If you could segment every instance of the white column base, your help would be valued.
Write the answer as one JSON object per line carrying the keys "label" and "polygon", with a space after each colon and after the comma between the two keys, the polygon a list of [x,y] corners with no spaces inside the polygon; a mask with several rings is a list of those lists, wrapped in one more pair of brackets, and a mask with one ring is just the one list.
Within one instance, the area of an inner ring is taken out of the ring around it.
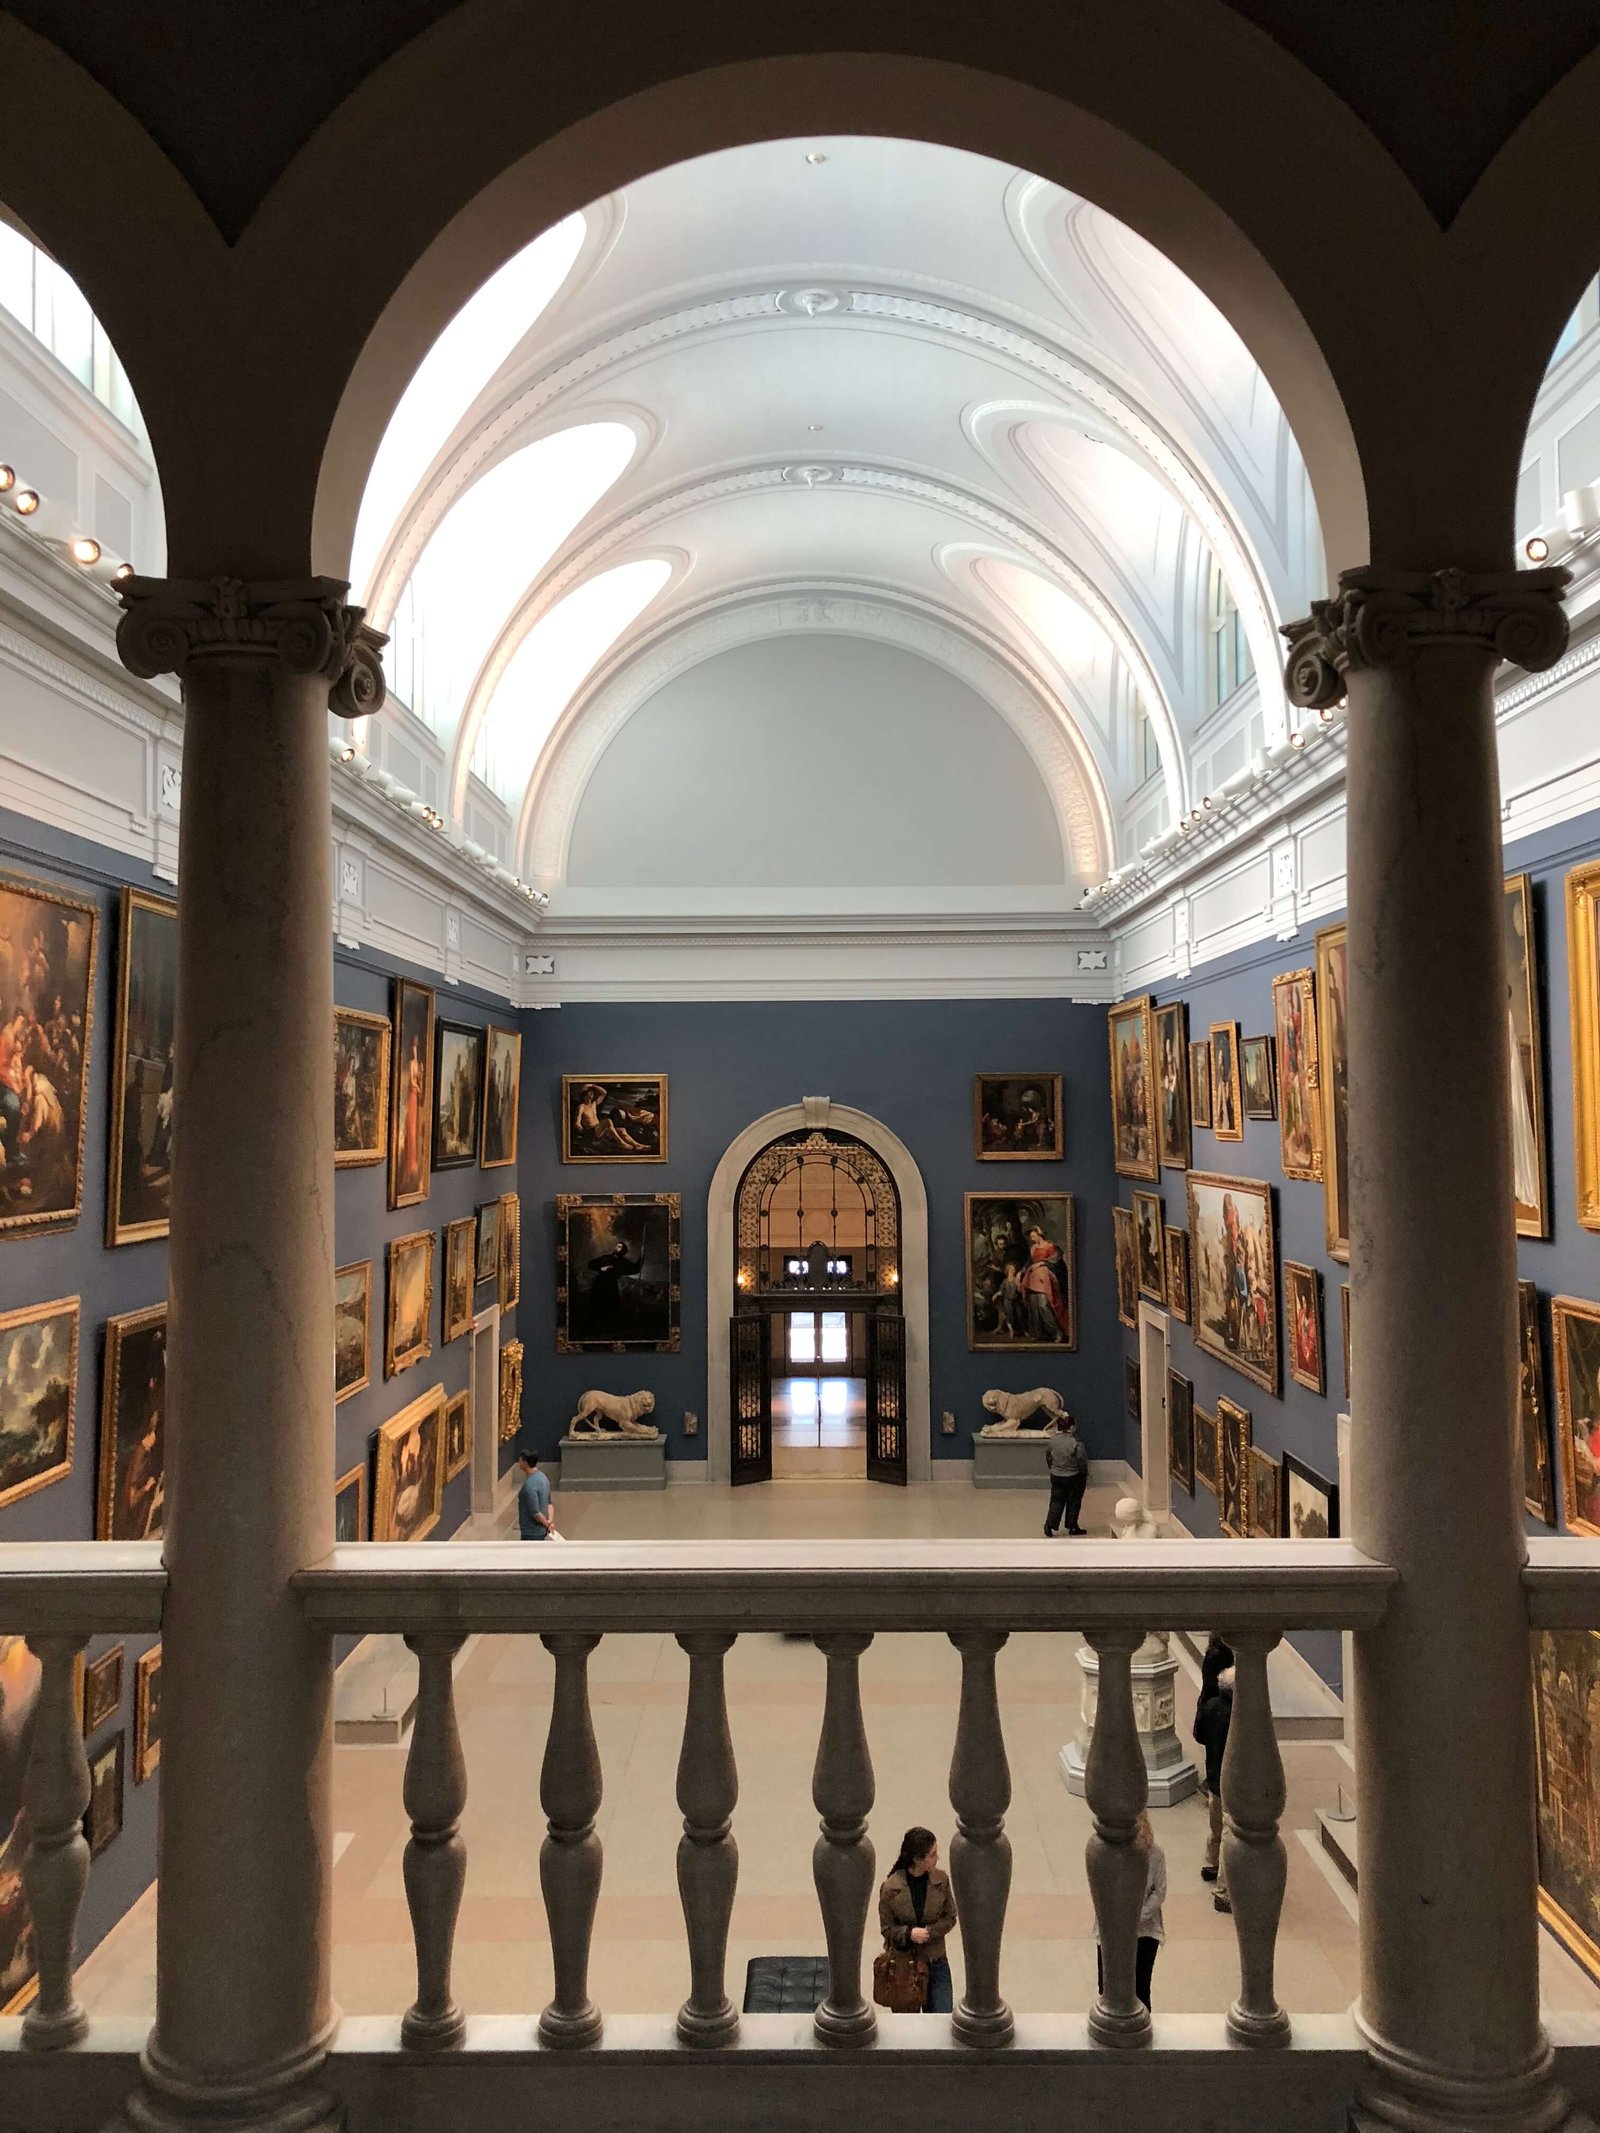
{"label": "white column base", "polygon": [[328,2037],[323,2037],[291,2063],[263,2068],[256,2078],[221,2085],[195,2080],[164,2061],[151,2044],[140,2056],[140,2083],[103,2133],[344,2133],[348,2118],[343,2103],[323,2083]]}
{"label": "white column base", "polygon": [[1359,2084],[1347,2121],[1348,2133],[1580,2133],[1596,2133],[1595,2121],[1572,2101],[1555,2076],[1553,2051],[1546,2038],[1536,2059],[1513,2074],[1474,2080],[1433,2068],[1375,2035],[1362,2021],[1359,2006],[1353,2012],[1367,2047],[1369,2071]]}

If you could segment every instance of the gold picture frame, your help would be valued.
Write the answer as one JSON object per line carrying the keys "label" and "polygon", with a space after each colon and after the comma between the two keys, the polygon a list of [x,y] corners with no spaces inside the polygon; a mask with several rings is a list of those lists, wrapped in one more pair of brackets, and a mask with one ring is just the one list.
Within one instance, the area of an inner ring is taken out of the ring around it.
{"label": "gold picture frame", "polygon": [[476,1215],[469,1215],[447,1223],[443,1235],[443,1273],[441,1325],[442,1342],[446,1345],[470,1331],[474,1316],[473,1306],[477,1224]]}
{"label": "gold picture frame", "polygon": [[1568,978],[1573,1083],[1573,1117],[1577,1221],[1582,1227],[1600,1231],[1600,922],[1600,860],[1569,871],[1566,882]]}
{"label": "gold picture frame", "polygon": [[1153,1021],[1156,1052],[1155,1081],[1158,1162],[1161,1167],[1188,1170],[1192,1161],[1192,1121],[1186,1005],[1181,1001],[1155,1007]]}
{"label": "gold picture frame", "polygon": [[71,1472],[74,1449],[81,1299],[73,1296],[0,1314],[0,1509],[67,1477]]}
{"label": "gold picture frame", "polygon": [[561,1086],[562,1165],[604,1164],[631,1165],[663,1163],[668,1159],[669,1133],[668,1075],[633,1072],[563,1075]]}
{"label": "gold picture frame", "polygon": [[389,1135],[389,1206],[395,1210],[426,1201],[431,1187],[435,1001],[434,989],[400,978],[394,986],[392,1060]]}
{"label": "gold picture frame", "polygon": [[650,1195],[602,1194],[556,1196],[556,1353],[681,1353],[681,1196],[675,1192]]}
{"label": "gold picture frame", "polygon": [[[61,1102],[62,1130],[53,1138],[53,1161],[35,1164],[13,1182],[13,1165],[0,1166],[0,1236],[73,1227],[81,1215],[100,912],[98,905],[33,879],[0,872],[0,933],[26,947],[38,940],[45,970],[42,980],[25,981],[23,953],[0,970],[0,1027],[8,1026],[19,1012],[52,1057],[64,1060],[55,1077],[56,1093]],[[35,991],[52,1002],[51,1016],[40,1022],[32,998]],[[60,995],[64,1027],[54,1036],[54,999]]]}
{"label": "gold picture frame", "polygon": [[1228,1537],[1245,1539],[1249,1534],[1250,1455],[1252,1435],[1252,1419],[1250,1413],[1223,1395],[1216,1402],[1218,1433],[1218,1464],[1217,1469],[1219,1514],[1222,1530]]}
{"label": "gold picture frame", "polygon": [[1525,872],[1508,877],[1503,884],[1503,910],[1508,981],[1507,1007],[1511,1076],[1514,1216],[1517,1236],[1545,1239],[1550,1233],[1550,1198],[1540,1017],[1540,993],[1535,904],[1531,879]]}
{"label": "gold picture frame", "polygon": [[1138,1296],[1137,1261],[1132,1212],[1128,1207],[1116,1206],[1112,1208],[1115,1274],[1117,1294],[1117,1310],[1119,1322],[1130,1329],[1136,1329]]}
{"label": "gold picture frame", "polygon": [[1208,1039],[1190,1040],[1188,1047],[1191,1127],[1211,1131],[1213,1120],[1210,1046]]}
{"label": "gold picture frame", "polygon": [[1349,1189],[1347,1008],[1348,960],[1346,927],[1342,924],[1322,930],[1315,936],[1316,1002],[1323,1125],[1323,1175],[1326,1245],[1330,1256],[1344,1264],[1349,1262]]}
{"label": "gold picture frame", "polygon": [[430,1229],[391,1240],[387,1248],[387,1282],[385,1328],[385,1379],[393,1378],[432,1354],[431,1321],[434,1286],[434,1232]]}
{"label": "gold picture frame", "polygon": [[524,1345],[519,1339],[503,1343],[499,1355],[498,1394],[498,1441],[502,1444],[512,1441],[520,1430],[523,1378]]}
{"label": "gold picture frame", "polygon": [[1315,969],[1307,967],[1277,974],[1272,983],[1281,1168],[1286,1179],[1320,1182],[1323,1174],[1323,1128],[1317,1036]]}
{"label": "gold picture frame", "polygon": [[1108,1011],[1108,1029],[1114,1168],[1119,1175],[1152,1182],[1159,1176],[1153,1079],[1154,1029],[1152,997],[1148,994],[1125,1001]]}
{"label": "gold picture frame", "polygon": [[137,1659],[135,1672],[134,1784],[143,1784],[156,1772],[161,1760],[161,1707],[162,1645],[158,1642]]}
{"label": "gold picture frame", "polygon": [[1163,1233],[1163,1206],[1159,1194],[1136,1191],[1131,1195],[1139,1294],[1159,1305],[1166,1304],[1166,1275]]}
{"label": "gold picture frame", "polygon": [[447,1483],[455,1479],[470,1463],[472,1448],[472,1405],[470,1389],[456,1395],[447,1402],[445,1421],[445,1479]]}
{"label": "gold picture frame", "polygon": [[1570,1532],[1600,1537],[1600,1304],[1568,1296],[1554,1296],[1550,1303],[1556,1418],[1556,1439],[1565,1524]]}
{"label": "gold picture frame", "polygon": [[1276,1397],[1279,1386],[1279,1291],[1272,1187],[1266,1181],[1191,1171],[1186,1178],[1190,1234],[1191,1328],[1196,1345]]}
{"label": "gold picture frame", "polygon": [[514,1308],[520,1299],[520,1197],[515,1191],[501,1196],[498,1241],[498,1303],[502,1312]]}
{"label": "gold picture frame", "polygon": [[1593,1772],[1600,1763],[1600,1740],[1595,1735],[1600,1692],[1600,1633],[1587,1629],[1536,1630],[1531,1636],[1531,1668],[1536,1756],[1536,1812],[1540,1918],[1589,1976],[1600,1982],[1600,1879],[1590,1834],[1600,1809],[1593,1795]]}
{"label": "gold picture frame", "polygon": [[508,1167],[517,1161],[519,1123],[521,1034],[490,1024],[486,1032],[480,1168]]}
{"label": "gold picture frame", "polygon": [[80,1674],[81,1732],[85,1738],[99,1730],[120,1713],[123,1693],[124,1645],[119,1643],[95,1659],[83,1661]]}
{"label": "gold picture frame", "polygon": [[[170,1225],[173,1048],[175,1039],[177,904],[126,884],[121,890],[116,1012],[110,1098],[111,1139],[106,1198],[106,1243],[109,1248],[167,1236]],[[129,1046],[137,1032],[141,1045],[139,1070],[130,1078]]]}
{"label": "gold picture frame", "polygon": [[1064,1192],[994,1191],[964,1195],[964,1252],[966,1263],[968,1352],[1076,1351],[1078,1335],[1074,1195]]}
{"label": "gold picture frame", "polygon": [[1191,1313],[1189,1242],[1187,1230],[1168,1226],[1164,1230],[1164,1244],[1166,1267],[1167,1307],[1174,1317],[1186,1324],[1190,1322]]}
{"label": "gold picture frame", "polygon": [[389,1152],[389,1113],[391,1097],[391,1022],[387,1016],[338,1007],[334,1019],[335,1168],[373,1166],[384,1162]]}
{"label": "gold picture frame", "polygon": [[973,1076],[974,1159],[983,1162],[1024,1162],[1061,1161],[1064,1153],[1064,1083],[1062,1073],[1055,1072],[1038,1074],[980,1073]]}
{"label": "gold picture frame", "polygon": [[1250,1538],[1281,1538],[1283,1533],[1284,1472],[1282,1464],[1252,1444],[1249,1450],[1247,1500],[1248,1533]]}
{"label": "gold picture frame", "polygon": [[167,1305],[163,1303],[141,1311],[114,1316],[106,1321],[101,1425],[96,1498],[96,1538],[100,1540],[145,1540],[163,1537],[165,1500],[164,1441]]}
{"label": "gold picture frame", "polygon": [[1194,1450],[1194,1467],[1196,1479],[1220,1500],[1219,1477],[1219,1425],[1216,1411],[1202,1408],[1197,1402],[1193,1408]]}
{"label": "gold picture frame", "polygon": [[1286,1352],[1291,1379],[1319,1396],[1327,1393],[1322,1280],[1320,1272],[1309,1265],[1285,1260],[1282,1267],[1286,1329]]}
{"label": "gold picture frame", "polygon": [[335,1405],[363,1391],[370,1382],[370,1332],[372,1263],[370,1259],[336,1268],[334,1299],[335,1357]]}
{"label": "gold picture frame", "polygon": [[1237,1021],[1225,1020],[1210,1024],[1208,1035],[1212,1108],[1212,1130],[1218,1139],[1232,1142],[1243,1141],[1244,1121],[1239,1032]]}
{"label": "gold picture frame", "polygon": [[414,1400],[376,1431],[376,1449],[373,1535],[374,1542],[409,1542],[422,1540],[439,1522],[444,1481],[444,1434],[445,1394],[437,1385]]}

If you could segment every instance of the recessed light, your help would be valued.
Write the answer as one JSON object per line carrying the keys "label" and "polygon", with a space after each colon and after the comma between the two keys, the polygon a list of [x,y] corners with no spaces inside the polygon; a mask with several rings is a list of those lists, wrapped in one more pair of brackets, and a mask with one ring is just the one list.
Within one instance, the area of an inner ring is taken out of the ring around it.
{"label": "recessed light", "polygon": [[124,582],[134,576],[134,569],[130,562],[122,562],[112,573],[113,581],[119,583]]}
{"label": "recessed light", "polygon": [[16,492],[15,507],[21,515],[31,515],[38,510],[40,502],[39,494],[31,489],[22,489]]}
{"label": "recessed light", "polygon": [[92,566],[99,561],[101,554],[100,543],[91,537],[80,536],[74,538],[69,545],[69,552],[73,560],[80,565],[87,568]]}
{"label": "recessed light", "polygon": [[806,160],[809,165],[816,166],[824,164],[827,159],[826,155],[819,151],[811,151],[806,153]]}
{"label": "recessed light", "polygon": [[1549,555],[1549,543],[1543,536],[1535,535],[1525,542],[1525,553],[1528,559],[1536,564],[1545,562]]}
{"label": "recessed light", "polygon": [[0,464],[0,494],[8,491],[15,485],[16,477],[14,469],[8,465]]}

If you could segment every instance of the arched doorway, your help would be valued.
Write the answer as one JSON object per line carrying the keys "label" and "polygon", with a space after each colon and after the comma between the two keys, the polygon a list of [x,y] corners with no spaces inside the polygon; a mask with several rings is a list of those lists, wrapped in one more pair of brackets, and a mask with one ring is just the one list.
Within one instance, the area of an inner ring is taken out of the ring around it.
{"label": "arched doorway", "polygon": [[860,1410],[860,1472],[889,1483],[923,1482],[929,1478],[927,1212],[920,1172],[905,1145],[875,1118],[824,1099],[810,1099],[758,1119],[729,1146],[713,1178],[708,1209],[708,1472],[713,1484],[771,1478],[774,1386],[795,1378],[818,1387],[847,1386],[844,1415]]}

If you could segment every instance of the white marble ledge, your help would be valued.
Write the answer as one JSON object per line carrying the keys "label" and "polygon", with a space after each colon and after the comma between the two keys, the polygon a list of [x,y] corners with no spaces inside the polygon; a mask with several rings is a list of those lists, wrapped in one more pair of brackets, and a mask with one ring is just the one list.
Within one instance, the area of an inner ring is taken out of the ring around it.
{"label": "white marble ledge", "polygon": [[1555,1535],[1530,1538],[1527,1544],[1527,1560],[1521,1573],[1527,1599],[1531,1628],[1600,1629],[1600,1540]]}
{"label": "white marble ledge", "polygon": [[151,1631],[160,1629],[167,1582],[160,1542],[71,1542],[10,1543],[0,1549],[0,1624],[8,1634],[85,1634]]}
{"label": "white marble ledge", "polygon": [[1076,1630],[1114,1623],[1169,1628],[1204,1620],[1226,1629],[1369,1628],[1381,1620],[1397,1573],[1343,1542],[945,1540],[940,1541],[583,1542],[533,1549],[518,1542],[470,1543],[440,1550],[371,1543],[346,1545],[294,1579],[310,1618],[333,1630],[413,1632],[443,1623],[489,1634],[571,1628],[613,1633],[720,1629],[736,1632],[806,1631]]}

